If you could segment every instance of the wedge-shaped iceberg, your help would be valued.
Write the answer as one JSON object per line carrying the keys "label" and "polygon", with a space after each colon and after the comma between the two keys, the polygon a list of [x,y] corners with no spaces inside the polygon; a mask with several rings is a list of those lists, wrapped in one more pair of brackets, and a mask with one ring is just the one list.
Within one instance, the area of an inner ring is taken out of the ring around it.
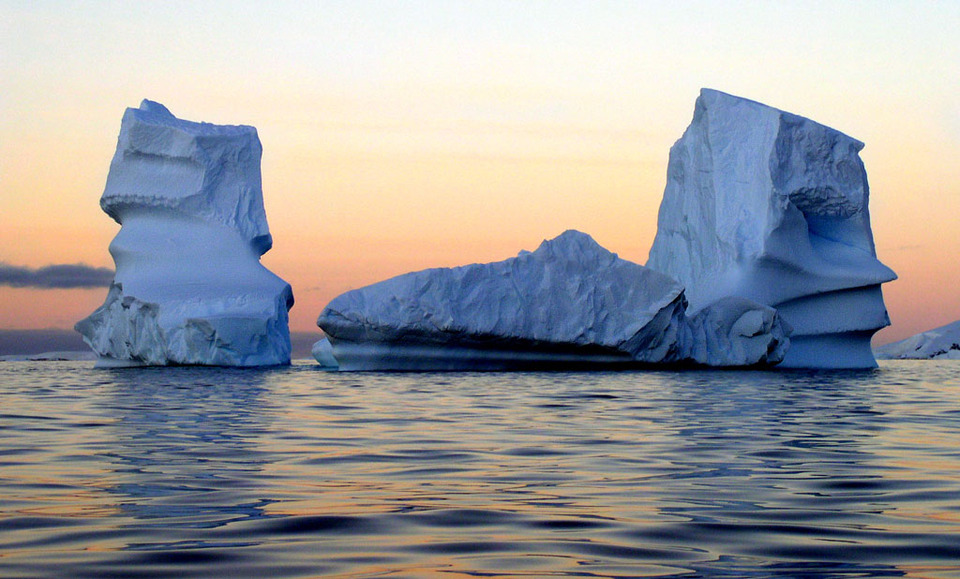
{"label": "wedge-shaped iceberg", "polygon": [[788,345],[789,326],[782,323],[775,309],[741,298],[726,298],[713,303],[689,320],[685,315],[686,300],[681,286],[671,278],[611,254],[586,234],[570,230],[552,240],[544,241],[538,249],[501,262],[415,272],[346,293],[331,301],[317,321],[328,337],[316,343],[312,352],[320,365],[345,370],[493,370],[624,367],[655,364],[695,364],[717,366],[771,365],[780,362]]}
{"label": "wedge-shaped iceberg", "polygon": [[868,211],[869,190],[864,167],[858,153],[864,144],[837,131],[804,118],[744,99],[704,88],[697,100],[692,123],[671,149],[665,191],[658,216],[658,229],[647,266],[676,278],[684,285],[692,313],[725,296],[740,296],[775,308],[793,330],[782,367],[863,368],[876,366],[869,344],[872,334],[889,323],[879,284],[895,279],[895,273],[877,260]]}
{"label": "wedge-shaped iceberg", "polygon": [[75,327],[99,357],[99,366],[180,364],[248,366],[288,364],[290,359],[288,311],[294,302],[290,286],[261,265],[259,257],[273,245],[263,205],[260,170],[261,146],[255,128],[247,126],[223,126],[179,120],[160,104],[144,100],[139,109],[128,108],[123,118],[117,147],[100,204],[104,211],[123,226],[109,247],[117,269],[105,303]]}
{"label": "wedge-shaped iceberg", "polygon": [[960,360],[960,320],[916,335],[906,339],[879,347],[874,350],[877,358],[884,359],[953,359]]}
{"label": "wedge-shaped iceberg", "polygon": [[538,249],[501,262],[413,272],[339,295],[322,311],[317,322],[329,339],[331,351],[321,341],[314,350],[318,360],[329,365],[331,353],[342,370],[504,370],[542,368],[612,366],[679,361],[681,357],[678,340],[685,304],[682,287],[671,278],[621,258],[601,247],[586,234],[569,230],[553,240],[544,241]]}

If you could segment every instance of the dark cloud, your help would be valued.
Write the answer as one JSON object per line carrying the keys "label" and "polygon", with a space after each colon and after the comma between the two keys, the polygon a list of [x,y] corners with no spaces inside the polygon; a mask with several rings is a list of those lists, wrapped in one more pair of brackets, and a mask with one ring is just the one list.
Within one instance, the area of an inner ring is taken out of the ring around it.
{"label": "dark cloud", "polygon": [[0,262],[0,285],[22,288],[61,289],[109,287],[113,279],[114,271],[108,268],[97,268],[81,264],[50,265],[36,269],[25,267],[14,266]]}
{"label": "dark cloud", "polygon": [[54,351],[89,351],[89,347],[83,341],[82,337],[75,330],[55,329],[29,330],[10,330],[0,329],[0,356],[9,355],[31,355]]}

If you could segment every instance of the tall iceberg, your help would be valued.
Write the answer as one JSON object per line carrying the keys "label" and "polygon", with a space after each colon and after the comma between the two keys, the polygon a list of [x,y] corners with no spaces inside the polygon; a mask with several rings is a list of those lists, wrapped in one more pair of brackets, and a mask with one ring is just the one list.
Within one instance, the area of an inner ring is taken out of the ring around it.
{"label": "tall iceberg", "polygon": [[658,229],[647,265],[682,282],[693,313],[722,297],[740,296],[775,308],[794,331],[781,367],[864,368],[876,366],[869,340],[877,330],[890,324],[879,285],[897,277],[876,258],[868,210],[869,190],[864,166],[858,154],[864,144],[835,130],[802,117],[749,100],[703,88],[696,104],[692,123],[670,151],[666,186],[658,217]]}
{"label": "tall iceberg", "polygon": [[103,210],[123,227],[109,246],[116,265],[115,277],[104,304],[75,327],[98,356],[100,366],[189,364],[194,365],[251,366],[289,364],[290,358],[288,311],[294,302],[290,285],[262,266],[259,257],[273,246],[263,205],[260,169],[262,148],[254,126],[223,126],[179,120],[162,105],[144,99],[139,109],[128,108],[123,117],[118,143],[100,203]]}
{"label": "tall iceberg", "polygon": [[[585,367],[678,361],[680,356],[678,340],[685,304],[682,287],[667,276],[622,259],[598,245],[589,235],[569,230],[557,238],[542,243],[538,249],[501,262],[431,269],[406,274],[337,296],[321,313],[317,323],[331,341],[332,353],[341,370],[504,370],[549,367]],[[326,347],[321,343],[314,349],[329,360]]]}

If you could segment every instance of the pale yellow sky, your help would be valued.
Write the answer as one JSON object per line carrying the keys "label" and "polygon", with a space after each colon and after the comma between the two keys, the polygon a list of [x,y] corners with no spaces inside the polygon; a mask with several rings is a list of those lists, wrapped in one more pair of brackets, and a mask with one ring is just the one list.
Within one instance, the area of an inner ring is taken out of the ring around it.
{"label": "pale yellow sky", "polygon": [[[960,162],[960,4],[944,2],[634,2],[321,2],[305,10],[299,3],[211,2],[0,2],[0,263],[33,267],[64,262],[113,267],[106,247],[119,228],[98,206],[124,109],[148,98],[161,102],[182,119],[257,126],[262,143],[265,204],[275,243],[263,263],[292,284],[297,302],[291,314],[292,330],[310,330],[325,303],[343,291],[415,269],[505,259],[569,228],[581,229],[625,258],[644,263],[653,238],[669,148],[689,123],[699,88],[707,86],[770,104],[829,125],[867,143],[863,155],[872,188],[871,210],[879,257],[901,276],[884,289],[893,324],[877,341],[889,341],[960,318],[960,259]],[[106,290],[37,290],[0,287],[0,328],[68,327],[102,303]]]}

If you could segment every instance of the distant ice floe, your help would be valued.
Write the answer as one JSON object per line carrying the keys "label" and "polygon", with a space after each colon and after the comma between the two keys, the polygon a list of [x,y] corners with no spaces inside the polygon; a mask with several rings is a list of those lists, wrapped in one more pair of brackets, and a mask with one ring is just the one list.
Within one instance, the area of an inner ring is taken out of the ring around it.
{"label": "distant ice floe", "polygon": [[940,327],[920,333],[903,340],[875,348],[876,357],[882,359],[941,359],[960,360],[960,320]]}
{"label": "distant ice floe", "polygon": [[95,360],[99,357],[94,352],[88,351],[52,351],[34,354],[22,354],[6,355],[0,356],[0,362],[27,361],[90,361]]}
{"label": "distant ice floe", "polygon": [[250,366],[289,364],[290,358],[288,311],[294,302],[290,285],[260,265],[260,256],[271,248],[272,242],[263,205],[260,169],[262,149],[255,127],[225,126],[179,120],[160,104],[145,100],[138,109],[130,108],[124,114],[117,146],[100,203],[104,211],[123,226],[110,245],[117,272],[104,304],[75,327],[99,357],[99,366],[190,364],[195,365]]}

